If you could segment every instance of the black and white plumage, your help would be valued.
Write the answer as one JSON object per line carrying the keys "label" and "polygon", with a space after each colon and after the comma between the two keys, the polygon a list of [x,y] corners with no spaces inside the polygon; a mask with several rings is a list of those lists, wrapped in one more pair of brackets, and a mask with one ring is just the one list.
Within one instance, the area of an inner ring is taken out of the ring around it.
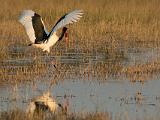
{"label": "black and white plumage", "polygon": [[[66,14],[59,19],[52,29],[51,32],[48,32],[46,28],[40,15],[31,10],[23,10],[21,14],[19,20],[19,21],[25,28],[26,32],[29,37],[29,38],[32,43],[33,44],[29,44],[32,45],[42,49],[44,51],[50,52],[50,47],[52,47],[57,41],[62,39],[67,29],[65,26],[68,24],[71,24],[78,21],[82,16],[83,13],[82,10],[75,10],[71,12]],[[63,26],[62,32],[60,36],[59,38],[56,34],[56,31]]]}
{"label": "black and white plumage", "polygon": [[46,92],[48,93],[45,93],[41,96],[39,96],[33,99],[32,100],[29,104],[26,111],[31,117],[35,112],[40,112],[38,111],[44,112],[48,111],[49,112],[54,113],[59,109],[57,108],[61,108],[62,112],[63,110],[63,106],[60,104],[59,104],[51,97],[50,92]]}

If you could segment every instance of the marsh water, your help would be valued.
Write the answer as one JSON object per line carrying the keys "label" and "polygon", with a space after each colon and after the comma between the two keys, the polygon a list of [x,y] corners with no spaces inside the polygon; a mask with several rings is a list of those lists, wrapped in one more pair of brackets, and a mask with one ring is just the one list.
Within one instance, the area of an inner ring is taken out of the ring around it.
{"label": "marsh water", "polygon": [[[118,118],[131,120],[149,118],[160,117],[159,113],[160,111],[160,79],[159,75],[155,74],[155,76],[145,81],[143,84],[138,80],[133,83],[125,76],[117,77],[108,77],[107,80],[99,80],[99,78],[90,76],[89,77],[80,77],[72,71],[68,71],[72,73],[72,78],[66,78],[62,80],[58,80],[51,88],[50,91],[52,95],[56,100],[57,102],[62,103],[67,99],[69,103],[69,112],[102,112],[108,112],[112,117],[114,119]],[[11,110],[15,108],[21,109],[25,111],[26,108],[30,100],[35,97],[41,95],[48,90],[52,80],[55,78],[51,75],[54,75],[54,66],[48,66],[48,71],[45,76],[42,77],[38,76],[34,79],[34,83],[32,82],[26,82],[18,84],[11,85],[7,84],[3,84],[0,88],[0,111],[4,111]],[[51,58],[55,57],[60,63],[67,64],[71,64],[76,63],[84,65],[84,66],[89,65],[91,66],[99,62],[105,62],[105,56],[102,54],[97,54],[94,56],[88,56],[89,61],[86,65],[81,54],[71,54],[69,55],[67,54],[63,56],[54,56],[50,57],[40,56],[47,63]],[[133,52],[133,49],[128,55],[128,59],[123,61],[122,60],[122,64],[126,65],[132,65],[140,63],[144,63],[153,59],[159,59],[160,55],[159,53],[160,51],[159,49],[145,49],[145,53],[142,49],[142,52]],[[5,62],[14,64],[18,66],[32,64],[32,59],[27,58],[25,59],[12,59]],[[13,66],[5,66],[6,68]],[[8,73],[13,75],[14,73]],[[36,81],[35,79],[40,79]]]}

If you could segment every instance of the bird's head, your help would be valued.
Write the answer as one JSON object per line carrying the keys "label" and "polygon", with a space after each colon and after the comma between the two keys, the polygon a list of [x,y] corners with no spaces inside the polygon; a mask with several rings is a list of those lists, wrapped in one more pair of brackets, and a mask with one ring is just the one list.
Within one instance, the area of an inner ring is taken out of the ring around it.
{"label": "bird's head", "polygon": [[63,32],[65,33],[66,32],[68,28],[67,27],[63,27]]}

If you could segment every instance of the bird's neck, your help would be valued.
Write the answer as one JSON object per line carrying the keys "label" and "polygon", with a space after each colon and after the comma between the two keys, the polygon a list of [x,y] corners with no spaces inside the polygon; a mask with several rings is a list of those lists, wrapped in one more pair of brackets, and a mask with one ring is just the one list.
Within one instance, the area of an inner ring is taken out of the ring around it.
{"label": "bird's neck", "polygon": [[63,27],[62,32],[59,38],[59,40],[63,40],[61,39],[63,38],[65,33],[66,33],[67,29],[66,27]]}

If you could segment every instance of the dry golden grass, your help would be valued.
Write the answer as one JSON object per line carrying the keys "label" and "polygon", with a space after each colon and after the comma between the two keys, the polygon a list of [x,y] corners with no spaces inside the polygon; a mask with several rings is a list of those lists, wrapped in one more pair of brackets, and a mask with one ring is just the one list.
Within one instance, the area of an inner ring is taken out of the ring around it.
{"label": "dry golden grass", "polygon": [[131,80],[133,82],[140,81],[138,82],[144,83],[145,81],[150,79],[154,77],[155,74],[160,72],[160,62],[158,61],[152,61],[150,62],[145,64],[141,64],[133,66],[129,66],[127,67],[122,69],[122,73],[126,73],[125,74],[129,80]]}
{"label": "dry golden grass", "polygon": [[107,41],[109,40],[108,36],[112,35],[116,35],[117,39],[123,42],[130,40],[143,41],[149,42],[150,41],[158,43],[160,42],[158,40],[160,36],[160,23],[159,21],[160,17],[159,13],[160,11],[159,4],[159,0],[151,0],[153,1],[145,0],[140,1],[136,0],[111,0],[113,1],[107,0],[90,0],[84,1],[86,0],[77,1],[71,0],[67,1],[63,0],[60,1],[56,0],[52,1],[48,0],[44,0],[40,2],[36,0],[32,1],[15,0],[11,1],[12,0],[6,0],[5,3],[0,5],[1,8],[0,13],[1,18],[0,19],[0,33],[1,35],[0,40],[5,41],[7,45],[18,44],[22,44],[26,45],[29,41],[24,29],[20,23],[18,23],[18,17],[21,11],[25,9],[30,9],[34,10],[39,13],[42,17],[49,31],[53,26],[55,22],[59,17],[65,13],[74,9],[83,9],[85,14],[81,20],[76,25],[69,26],[70,36],[70,40],[77,39],[79,44],[80,48],[85,48],[92,49],[93,45],[94,47],[103,45],[103,41]]}
{"label": "dry golden grass", "polygon": [[[0,120],[23,120],[21,119],[26,120],[110,120],[115,119],[111,117],[112,116],[107,113],[108,112],[104,113],[99,112],[93,113],[82,113],[76,114],[78,113],[73,113],[69,115],[67,115],[67,116],[60,113],[55,115],[49,115],[47,116],[46,114],[42,114],[36,115],[38,114],[34,115],[36,116],[30,117],[24,112],[20,110],[13,110],[11,111],[5,112],[1,112],[0,115]],[[143,116],[145,117],[141,120],[159,120],[159,115],[155,116],[148,117]],[[115,118],[116,120],[128,120],[129,118],[127,116],[123,118],[120,117],[120,116]]]}
{"label": "dry golden grass", "polygon": [[64,115],[59,113],[59,114],[54,115],[52,114],[53,115],[48,115],[48,116],[45,114],[38,114],[37,116],[37,114],[32,117],[30,117],[24,112],[20,110],[12,110],[14,111],[5,112],[1,112],[0,115],[0,120],[23,120],[21,119],[26,120],[111,120],[111,117],[110,119],[108,113],[90,113],[80,114],[82,113],[76,114],[76,113],[68,115]]}
{"label": "dry golden grass", "polygon": [[159,0],[141,0],[143,1],[135,0],[111,0],[113,1],[107,0],[85,0],[77,1],[71,0],[67,1],[63,0],[60,1],[56,0],[51,1],[49,0],[38,1],[36,0],[32,1],[30,0],[26,1],[20,0],[7,0],[3,2],[5,3],[0,5],[1,8],[0,13],[1,18],[0,19],[0,33],[1,35],[0,40],[5,40],[7,45],[18,44],[22,44],[26,45],[29,41],[24,29],[20,23],[18,23],[18,17],[21,11],[25,9],[31,9],[39,13],[42,17],[49,31],[53,26],[55,22],[59,17],[65,13],[74,9],[83,9],[85,14],[81,20],[76,24],[69,26],[70,36],[70,40],[77,39],[79,44],[80,48],[85,48],[92,49],[93,45],[95,48],[99,45],[102,47],[104,47],[102,43],[109,40],[108,36],[112,35],[116,35],[116,39],[122,42],[135,40],[136,41],[155,42],[159,44],[160,32],[160,10],[159,6],[160,2]]}
{"label": "dry golden grass", "polygon": [[[24,48],[24,50],[15,51],[9,50],[13,47],[26,47],[30,42],[28,37],[22,25],[18,22],[18,18],[21,11],[25,9],[31,9],[39,13],[42,17],[47,27],[50,31],[57,19],[65,13],[72,10],[76,9],[80,9],[84,10],[84,15],[81,20],[77,23],[73,25],[69,25],[69,48],[66,49],[65,41],[60,41],[62,42],[56,44],[52,49],[51,55],[63,56],[66,52],[77,52],[77,48],[80,53],[84,53],[85,56],[88,56],[101,53],[105,55],[106,59],[105,64],[98,63],[93,67],[91,72],[93,75],[102,76],[106,78],[113,74],[119,74],[124,69],[121,60],[125,60],[129,51],[129,48],[160,48],[160,6],[159,8],[160,0],[111,0],[81,0],[77,1],[73,0],[45,0],[41,1],[35,0],[5,0],[0,6],[0,61],[4,62],[7,59],[24,59],[29,57],[34,58],[34,56],[44,56],[41,50],[37,49]],[[9,77],[14,79],[20,81],[27,77],[28,76],[32,77],[32,74],[41,74],[46,70],[46,66],[38,60],[31,65],[33,66],[21,66],[14,70],[17,75],[8,75],[9,71],[12,71],[12,69],[1,69],[0,72],[1,78],[6,81]],[[64,68],[68,69],[62,73],[68,73],[68,71],[73,70],[75,66],[70,65],[66,65],[59,63],[59,71],[63,70]],[[88,75],[88,66],[84,66],[81,70],[81,74]],[[129,68],[127,68],[128,72],[129,74]],[[157,64],[159,65],[159,61]]]}

